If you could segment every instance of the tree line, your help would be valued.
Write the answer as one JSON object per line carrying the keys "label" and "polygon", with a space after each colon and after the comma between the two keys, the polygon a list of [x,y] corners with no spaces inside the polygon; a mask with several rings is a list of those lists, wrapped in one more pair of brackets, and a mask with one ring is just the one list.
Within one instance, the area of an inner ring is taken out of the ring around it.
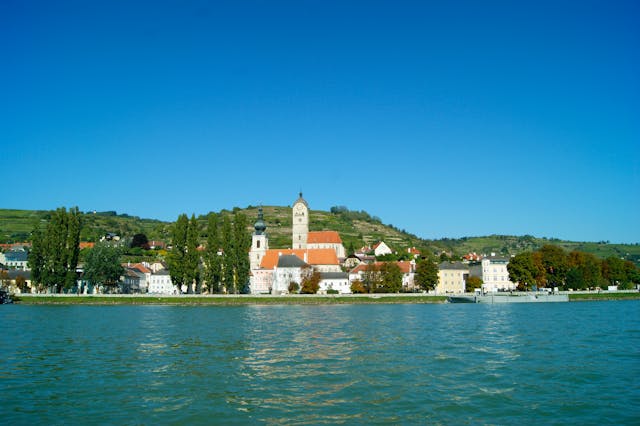
{"label": "tree line", "polygon": [[45,228],[41,228],[39,222],[35,227],[32,233],[32,247],[27,261],[31,272],[31,280],[39,290],[46,289],[52,292],[57,293],[73,288],[76,284],[77,275],[76,270],[78,264],[80,235],[82,223],[80,213],[77,207],[71,208],[67,211],[63,206],[52,212],[51,217]]}
{"label": "tree line", "polygon": [[579,251],[572,251],[568,253],[560,247],[553,245],[545,245],[536,251],[520,253],[511,259],[507,267],[511,281],[518,284],[518,288],[522,290],[529,290],[533,288],[550,287],[579,290],[614,285],[621,289],[630,289],[640,283],[640,271],[633,262],[614,257],[601,259],[592,254]]}
{"label": "tree line", "polygon": [[247,292],[249,284],[250,266],[248,254],[251,244],[251,236],[247,230],[248,220],[244,214],[240,213],[233,215],[233,221],[230,215],[221,216],[215,213],[209,213],[206,229],[206,244],[203,248],[199,245],[200,233],[197,221],[193,214],[190,220],[186,214],[181,214],[173,225],[171,233],[171,243],[172,247],[167,259],[172,282],[180,290],[185,287],[188,294],[201,293],[205,287],[209,293],[231,293],[235,294]]}

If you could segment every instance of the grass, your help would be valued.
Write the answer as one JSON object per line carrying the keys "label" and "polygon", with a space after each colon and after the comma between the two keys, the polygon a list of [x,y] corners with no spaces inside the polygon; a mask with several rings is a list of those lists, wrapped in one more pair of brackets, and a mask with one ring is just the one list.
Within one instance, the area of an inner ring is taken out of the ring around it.
{"label": "grass", "polygon": [[28,296],[15,296],[14,301],[18,304],[51,304],[108,305],[224,305],[309,305],[332,304],[388,304],[445,303],[446,296],[410,295],[403,295],[387,296],[383,295],[349,296],[321,296],[317,295],[277,296],[186,296],[179,297],[147,296],[114,296],[102,295],[98,296],[48,295],[32,295]]}
{"label": "grass", "polygon": [[606,292],[599,293],[569,293],[569,301],[582,301],[605,300],[636,300],[640,299],[640,292],[616,292],[612,293]]}

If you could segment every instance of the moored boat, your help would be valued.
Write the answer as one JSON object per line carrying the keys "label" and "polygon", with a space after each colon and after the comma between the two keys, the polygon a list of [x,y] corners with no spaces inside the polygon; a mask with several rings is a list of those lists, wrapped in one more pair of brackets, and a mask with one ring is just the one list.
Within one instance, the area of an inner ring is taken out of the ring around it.
{"label": "moored boat", "polygon": [[530,292],[526,293],[495,293],[471,295],[448,296],[448,303],[526,303],[549,302],[568,302],[569,299],[567,294],[552,294],[544,292]]}

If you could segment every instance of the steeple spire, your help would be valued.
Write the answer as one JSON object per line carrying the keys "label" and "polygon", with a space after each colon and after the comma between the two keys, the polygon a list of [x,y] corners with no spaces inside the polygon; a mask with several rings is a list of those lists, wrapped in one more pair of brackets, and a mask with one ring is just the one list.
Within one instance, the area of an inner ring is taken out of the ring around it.
{"label": "steeple spire", "polygon": [[259,206],[258,211],[258,218],[254,225],[255,233],[257,235],[263,235],[266,229],[266,225],[263,218],[263,211],[262,206]]}

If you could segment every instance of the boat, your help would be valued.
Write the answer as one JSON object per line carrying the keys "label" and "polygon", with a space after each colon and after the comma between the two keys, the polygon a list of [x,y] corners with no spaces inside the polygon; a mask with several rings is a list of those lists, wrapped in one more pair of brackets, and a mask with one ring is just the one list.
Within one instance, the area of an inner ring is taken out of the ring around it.
{"label": "boat", "polygon": [[13,301],[10,294],[8,292],[1,290],[0,291],[0,304],[9,304],[13,303]]}
{"label": "boat", "polygon": [[499,303],[526,303],[549,302],[568,302],[569,299],[567,294],[553,294],[545,292],[529,292],[525,293],[493,293],[470,295],[466,295],[448,296],[448,303],[488,303],[492,304]]}

